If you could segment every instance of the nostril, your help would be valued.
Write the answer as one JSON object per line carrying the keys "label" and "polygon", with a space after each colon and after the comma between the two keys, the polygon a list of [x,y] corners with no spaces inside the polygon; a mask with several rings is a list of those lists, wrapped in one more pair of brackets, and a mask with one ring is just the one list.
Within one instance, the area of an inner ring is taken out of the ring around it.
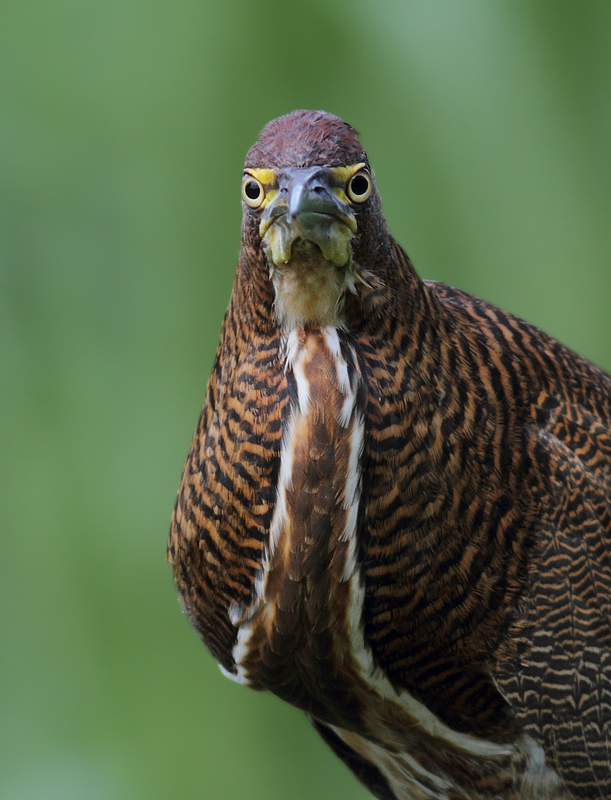
{"label": "nostril", "polygon": [[325,191],[324,187],[320,186],[315,186],[314,188],[314,192],[320,195],[324,193],[325,193]]}

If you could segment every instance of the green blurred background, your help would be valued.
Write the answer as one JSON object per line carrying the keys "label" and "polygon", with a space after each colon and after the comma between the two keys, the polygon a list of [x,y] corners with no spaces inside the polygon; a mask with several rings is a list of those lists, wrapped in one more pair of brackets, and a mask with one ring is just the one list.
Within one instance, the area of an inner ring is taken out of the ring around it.
{"label": "green blurred background", "polygon": [[2,411],[0,796],[5,800],[240,800],[365,800],[367,794],[321,744],[303,717],[273,698],[227,682],[181,615],[164,555],[166,535],[180,472],[201,405],[239,249],[241,164],[264,122],[300,106],[338,113],[359,129],[376,171],[391,230],[411,255],[421,275],[459,285],[533,321],[607,369],[611,368],[611,3],[501,0],[307,0],[172,0],[5,0],[0,9],[0,370]]}

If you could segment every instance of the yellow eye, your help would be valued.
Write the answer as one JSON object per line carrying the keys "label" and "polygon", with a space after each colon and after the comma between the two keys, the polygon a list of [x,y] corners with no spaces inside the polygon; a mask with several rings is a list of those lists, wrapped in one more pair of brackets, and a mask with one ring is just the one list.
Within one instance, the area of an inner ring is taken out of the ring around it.
{"label": "yellow eye", "polygon": [[251,208],[255,209],[260,207],[265,197],[265,192],[263,186],[260,181],[255,178],[250,174],[246,174],[243,179],[241,187],[241,195],[244,202]]}
{"label": "yellow eye", "polygon": [[350,200],[355,203],[363,203],[370,197],[373,186],[372,180],[366,169],[361,169],[349,180],[347,188],[347,193]]}

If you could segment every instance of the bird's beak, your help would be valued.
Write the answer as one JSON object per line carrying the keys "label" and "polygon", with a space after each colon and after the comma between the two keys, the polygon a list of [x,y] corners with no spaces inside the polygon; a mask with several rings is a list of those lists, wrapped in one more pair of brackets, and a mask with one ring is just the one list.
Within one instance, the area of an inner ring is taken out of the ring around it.
{"label": "bird's beak", "polygon": [[356,217],[341,187],[335,185],[336,179],[332,170],[324,167],[285,169],[278,176],[278,190],[265,207],[260,222],[260,234],[268,256],[277,267],[288,263],[291,259],[294,243],[300,240],[313,242],[319,247],[325,260],[339,266],[347,265],[351,258],[350,240],[357,229]]}

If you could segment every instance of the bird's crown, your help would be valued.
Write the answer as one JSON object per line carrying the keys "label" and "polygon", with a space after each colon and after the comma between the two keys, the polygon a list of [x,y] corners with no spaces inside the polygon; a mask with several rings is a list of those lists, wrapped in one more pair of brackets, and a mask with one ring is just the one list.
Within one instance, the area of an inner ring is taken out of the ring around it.
{"label": "bird's crown", "polygon": [[287,167],[302,168],[318,165],[331,167],[363,162],[368,165],[367,154],[358,140],[358,131],[340,118],[323,111],[297,110],[270,121],[262,130],[258,140],[249,151],[244,166],[254,168],[260,167],[279,168]]}

